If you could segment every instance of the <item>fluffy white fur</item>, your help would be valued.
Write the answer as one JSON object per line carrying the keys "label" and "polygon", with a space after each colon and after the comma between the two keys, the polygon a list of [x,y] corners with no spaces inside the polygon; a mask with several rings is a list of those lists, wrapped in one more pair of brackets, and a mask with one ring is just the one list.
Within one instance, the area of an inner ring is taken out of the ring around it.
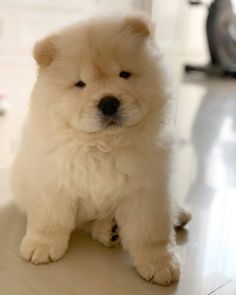
{"label": "fluffy white fur", "polygon": [[[121,241],[132,257],[137,271],[147,280],[166,285],[178,280],[180,272],[180,265],[174,249],[173,215],[169,191],[169,183],[171,146],[168,135],[164,128],[168,117],[168,107],[170,99],[166,92],[166,88],[160,63],[160,57],[152,39],[151,26],[144,17],[130,15],[123,17],[114,17],[94,18],[69,27],[37,43],[34,50],[34,56],[39,65],[38,77],[32,94],[30,111],[25,125],[22,142],[14,164],[12,175],[12,186],[18,203],[27,213],[27,232],[21,244],[21,254],[23,258],[36,264],[57,260],[63,256],[67,249],[71,231],[77,226],[89,229],[93,237],[99,240],[106,245],[110,245],[110,231],[115,219],[118,224]],[[109,119],[103,118],[97,106],[102,97],[109,95],[119,98],[121,103],[116,126],[108,127]],[[190,216],[183,210],[179,219],[181,223],[187,222]],[[118,75],[122,71],[128,71],[133,75],[128,79],[123,79]],[[82,89],[74,85],[81,79],[87,85]]]}

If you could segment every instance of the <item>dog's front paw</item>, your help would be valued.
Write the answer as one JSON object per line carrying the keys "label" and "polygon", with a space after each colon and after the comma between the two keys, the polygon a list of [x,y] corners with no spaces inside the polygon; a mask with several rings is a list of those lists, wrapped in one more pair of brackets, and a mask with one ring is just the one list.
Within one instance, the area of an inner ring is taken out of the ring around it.
{"label": "dog's front paw", "polygon": [[144,279],[153,283],[157,283],[161,285],[166,286],[170,285],[170,284],[178,281],[180,276],[180,262],[178,256],[171,250],[165,247],[155,247],[157,248],[151,247],[145,247],[141,252],[140,250],[138,256],[134,257],[135,266],[138,272]]}
{"label": "dog's front paw", "polygon": [[68,235],[41,235],[31,234],[27,233],[23,239],[20,248],[20,253],[24,260],[29,261],[35,264],[46,263],[53,262],[59,260],[65,253],[68,247],[68,242],[69,238]]}

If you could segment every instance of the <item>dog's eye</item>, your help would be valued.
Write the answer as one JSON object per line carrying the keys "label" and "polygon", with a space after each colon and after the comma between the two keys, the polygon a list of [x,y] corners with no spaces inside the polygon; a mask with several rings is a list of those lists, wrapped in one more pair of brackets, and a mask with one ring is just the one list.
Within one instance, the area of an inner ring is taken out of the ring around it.
{"label": "dog's eye", "polygon": [[87,85],[81,80],[74,85],[77,87],[83,88]]}
{"label": "dog's eye", "polygon": [[131,73],[126,71],[121,71],[119,75],[120,77],[124,79],[128,79],[131,75]]}

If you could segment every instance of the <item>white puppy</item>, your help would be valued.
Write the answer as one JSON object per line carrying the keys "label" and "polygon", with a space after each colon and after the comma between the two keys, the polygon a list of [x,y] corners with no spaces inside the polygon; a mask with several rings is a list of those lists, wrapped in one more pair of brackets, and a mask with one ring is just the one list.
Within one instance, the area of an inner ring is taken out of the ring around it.
{"label": "white puppy", "polygon": [[[27,232],[21,244],[21,254],[23,258],[36,264],[59,260],[66,252],[71,231],[77,226],[89,229],[93,237],[108,246],[116,242],[118,237],[117,225],[122,244],[129,252],[133,259],[137,271],[147,280],[165,285],[178,280],[180,271],[179,261],[174,250],[173,216],[169,190],[170,159],[171,149],[167,134],[164,130],[169,101],[156,47],[153,42],[150,24],[144,17],[131,15],[123,17],[94,18],[69,27],[38,42],[34,49],[34,56],[39,66],[38,78],[32,93],[31,105],[20,148],[14,164],[12,175],[12,186],[18,203],[27,213]],[[180,220],[181,224],[188,222],[189,214],[182,210]]]}

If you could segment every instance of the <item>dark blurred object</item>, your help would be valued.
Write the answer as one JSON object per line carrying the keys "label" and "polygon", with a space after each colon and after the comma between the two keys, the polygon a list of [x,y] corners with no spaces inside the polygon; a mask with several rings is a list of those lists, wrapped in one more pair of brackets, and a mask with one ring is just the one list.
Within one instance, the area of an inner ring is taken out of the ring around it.
{"label": "dark blurred object", "polygon": [[4,115],[10,110],[11,106],[10,102],[7,98],[6,93],[0,90],[0,116],[3,116]]}
{"label": "dark blurred object", "polygon": [[202,4],[202,1],[194,0],[189,0],[189,4],[194,5],[198,5]]}
{"label": "dark blurred object", "polygon": [[[195,72],[200,72],[205,73],[212,76],[228,76],[236,78],[236,20],[235,9],[235,5],[234,0],[214,0],[210,5],[206,23],[206,27],[207,39],[210,56],[210,60],[209,64],[205,66],[185,65],[185,69],[186,73]],[[201,1],[197,1],[191,0],[188,2],[192,5],[197,5],[204,3]]]}

